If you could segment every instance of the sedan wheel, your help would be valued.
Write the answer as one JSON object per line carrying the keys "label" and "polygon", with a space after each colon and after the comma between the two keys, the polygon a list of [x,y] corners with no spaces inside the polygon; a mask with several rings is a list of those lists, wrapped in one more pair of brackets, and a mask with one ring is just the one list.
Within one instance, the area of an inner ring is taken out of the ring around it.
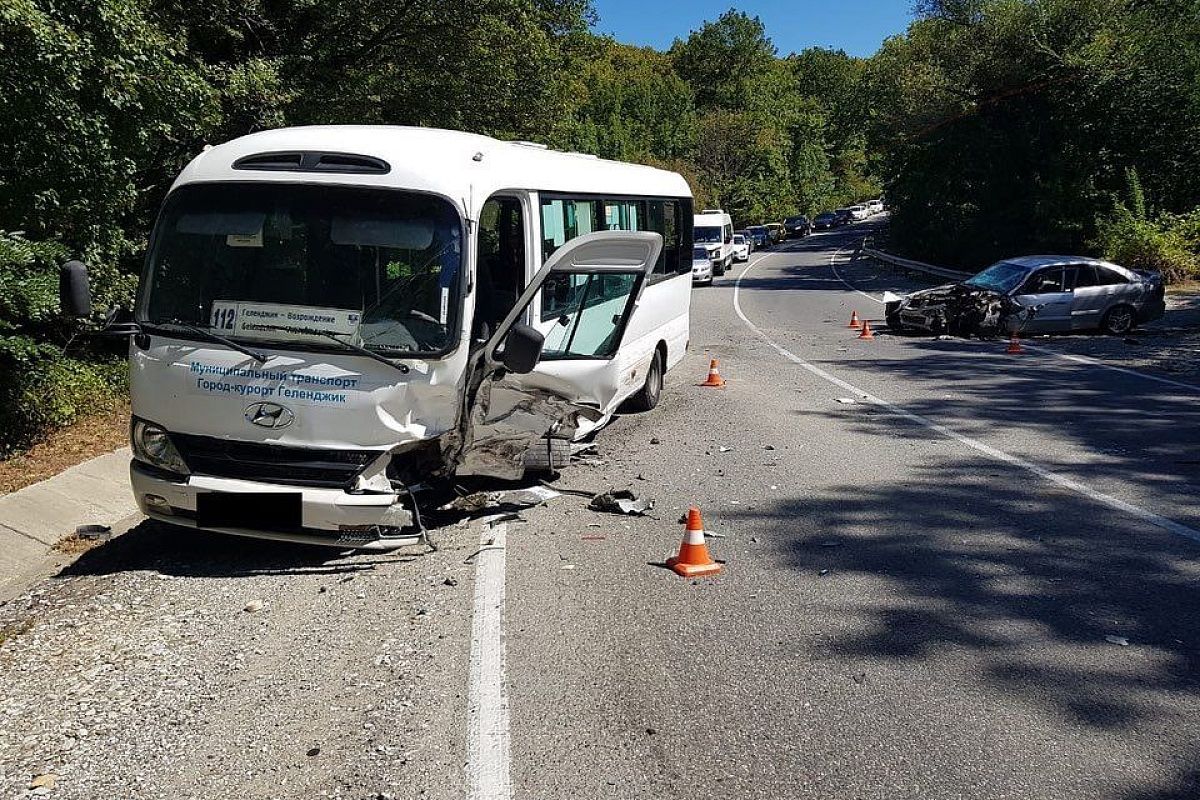
{"label": "sedan wheel", "polygon": [[1104,316],[1101,327],[1104,332],[1114,335],[1123,335],[1132,330],[1136,323],[1136,316],[1133,308],[1126,305],[1118,305],[1109,310]]}

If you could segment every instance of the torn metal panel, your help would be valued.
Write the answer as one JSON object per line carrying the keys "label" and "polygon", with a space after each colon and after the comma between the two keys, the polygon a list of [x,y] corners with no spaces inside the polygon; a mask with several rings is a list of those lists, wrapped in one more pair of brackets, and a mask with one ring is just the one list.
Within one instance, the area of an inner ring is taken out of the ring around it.
{"label": "torn metal panel", "polygon": [[455,469],[458,475],[486,476],[510,480],[520,479],[524,475],[526,455],[533,447],[544,447],[546,436],[569,440],[573,439],[582,424],[598,421],[603,415],[598,410],[574,404],[554,394],[538,390],[517,388],[505,379],[487,379],[479,389],[475,403],[471,407],[469,425],[465,428]]}

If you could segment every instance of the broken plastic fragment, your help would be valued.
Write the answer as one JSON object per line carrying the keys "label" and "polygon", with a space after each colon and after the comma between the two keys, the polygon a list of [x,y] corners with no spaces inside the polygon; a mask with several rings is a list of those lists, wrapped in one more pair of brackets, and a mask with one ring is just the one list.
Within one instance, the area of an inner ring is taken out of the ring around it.
{"label": "broken plastic fragment", "polygon": [[1110,635],[1106,635],[1105,638],[1106,642],[1124,647],[1129,646],[1129,640],[1125,637]]}
{"label": "broken plastic fragment", "polygon": [[544,486],[531,486],[533,487],[494,492],[476,492],[460,497],[440,507],[438,511],[457,511],[474,512],[492,508],[513,507],[529,507],[538,505],[560,496],[561,493]]}
{"label": "broken plastic fragment", "polygon": [[588,508],[595,511],[628,515],[644,515],[654,508],[654,501],[650,499],[639,500],[630,490],[611,490],[606,492],[595,495],[589,504]]}

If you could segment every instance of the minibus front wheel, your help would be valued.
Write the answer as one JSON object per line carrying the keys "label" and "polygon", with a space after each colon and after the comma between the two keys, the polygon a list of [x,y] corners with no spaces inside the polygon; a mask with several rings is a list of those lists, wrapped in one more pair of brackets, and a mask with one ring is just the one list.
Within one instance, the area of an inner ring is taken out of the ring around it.
{"label": "minibus front wheel", "polygon": [[660,349],[656,349],[648,370],[645,383],[642,389],[630,398],[629,407],[636,411],[650,411],[656,407],[661,397],[664,379],[663,353]]}

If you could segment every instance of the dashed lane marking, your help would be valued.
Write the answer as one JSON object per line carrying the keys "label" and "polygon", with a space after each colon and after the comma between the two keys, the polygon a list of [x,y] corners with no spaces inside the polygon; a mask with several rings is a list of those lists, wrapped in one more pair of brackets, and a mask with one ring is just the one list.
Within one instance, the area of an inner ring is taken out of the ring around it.
{"label": "dashed lane marking", "polygon": [[1181,537],[1200,543],[1200,531],[1194,529],[1092,488],[1072,479],[1055,473],[1041,466],[960,433],[930,419],[910,411],[897,404],[873,395],[854,385],[799,357],[776,342],[747,317],[740,304],[741,281],[762,258],[748,264],[738,276],[734,286],[733,305],[737,316],[755,333],[782,356],[813,375],[888,411],[893,414],[942,435],[992,459],[1024,470],[1044,480],[1115,510],[1122,512]]}

